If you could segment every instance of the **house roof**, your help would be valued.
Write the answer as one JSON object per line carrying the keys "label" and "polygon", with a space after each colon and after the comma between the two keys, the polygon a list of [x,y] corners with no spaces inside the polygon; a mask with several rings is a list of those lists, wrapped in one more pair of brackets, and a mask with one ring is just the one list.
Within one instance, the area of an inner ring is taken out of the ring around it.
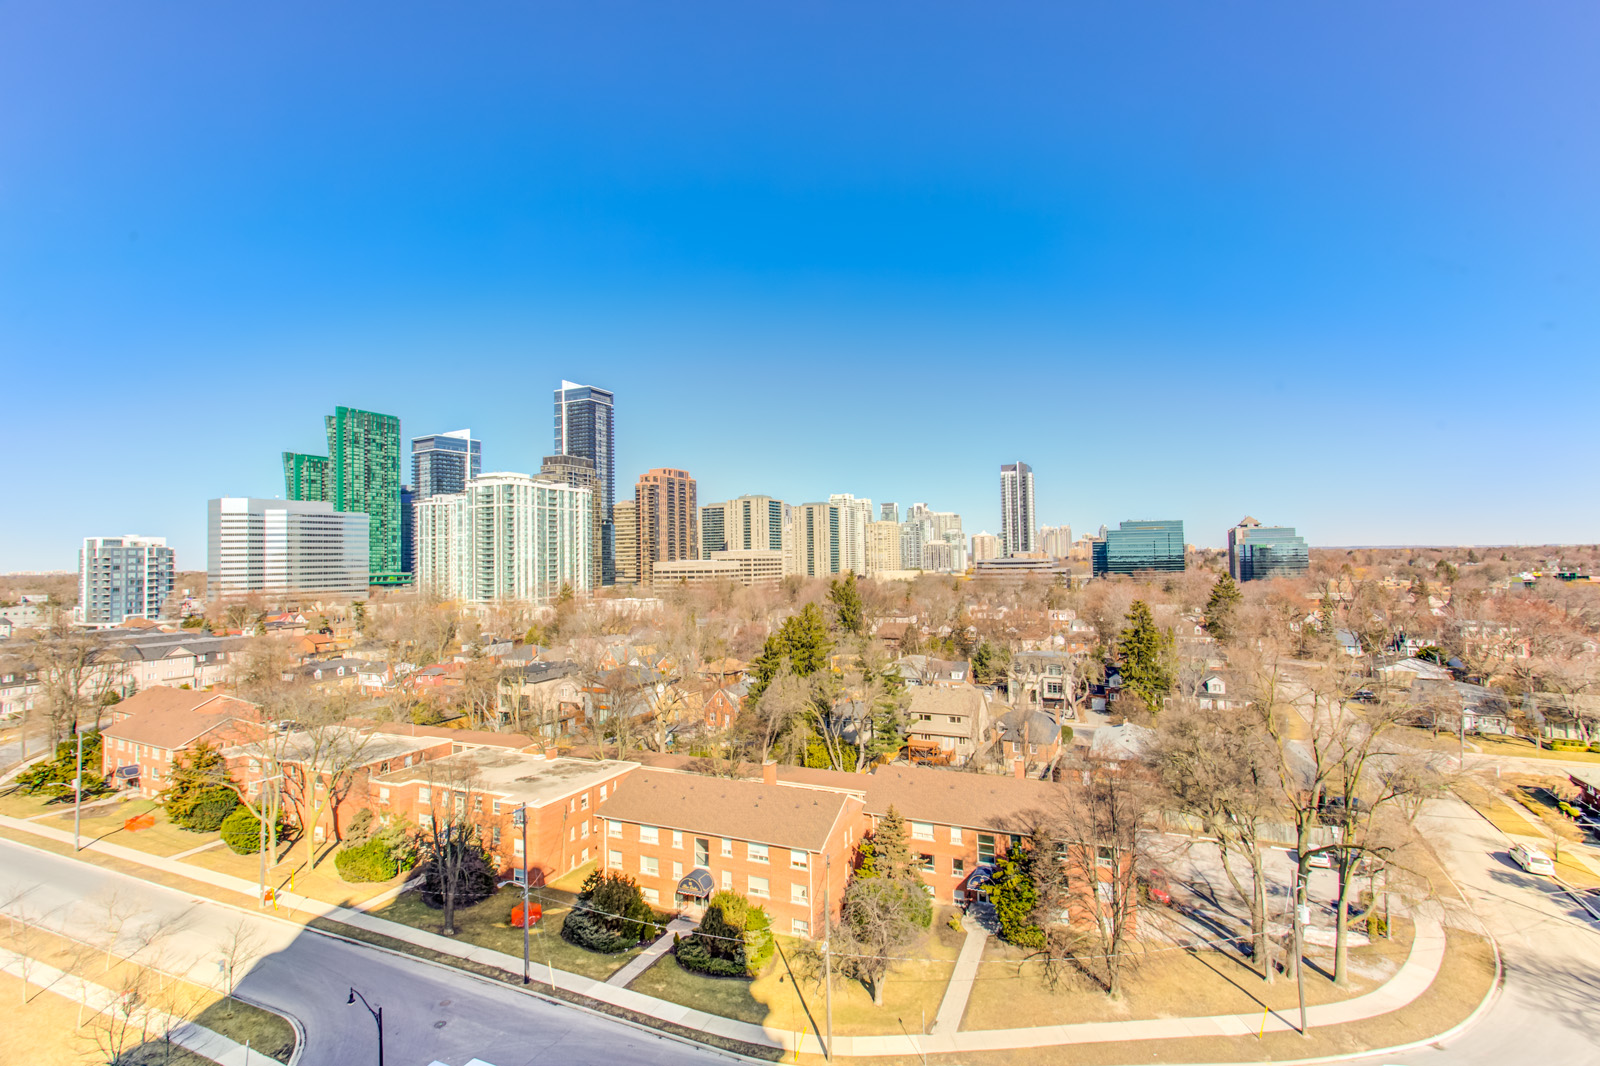
{"label": "house roof", "polygon": [[[115,721],[103,730],[104,736],[139,744],[146,744],[168,750],[182,749],[206,734],[237,724],[256,721],[257,711],[253,704],[219,693],[158,687],[151,687],[125,699],[114,707]],[[232,735],[239,730],[229,728],[225,739],[239,739]]]}
{"label": "house roof", "polygon": [[1033,779],[959,772],[926,767],[881,766],[871,775],[866,798],[866,812],[881,817],[892,805],[908,820],[1003,832],[1027,832],[1035,818],[1051,809],[1058,785]]}
{"label": "house roof", "polygon": [[471,781],[470,789],[496,794],[507,800],[536,808],[565,799],[634,769],[638,764],[623,761],[563,758],[547,759],[541,755],[484,747],[480,747],[376,776],[375,780],[384,785],[437,782]]}
{"label": "house roof", "polygon": [[909,713],[929,713],[937,715],[962,715],[974,718],[983,708],[983,697],[977,688],[969,686],[961,687],[939,687],[917,686],[910,690],[910,702],[908,708]]}
{"label": "house roof", "polygon": [[1056,741],[1060,735],[1060,728],[1051,717],[1038,710],[1025,708],[1015,708],[995,719],[993,724],[999,738],[1007,742],[1025,742],[1035,744],[1046,744]]}
{"label": "house roof", "polygon": [[387,722],[376,725],[375,731],[392,735],[446,739],[463,745],[521,750],[534,744],[533,737],[521,734],[415,725],[410,723]]}
{"label": "house roof", "polygon": [[840,792],[640,768],[624,778],[602,812],[607,818],[714,836],[752,841],[801,850],[821,851],[840,816],[857,800]]}

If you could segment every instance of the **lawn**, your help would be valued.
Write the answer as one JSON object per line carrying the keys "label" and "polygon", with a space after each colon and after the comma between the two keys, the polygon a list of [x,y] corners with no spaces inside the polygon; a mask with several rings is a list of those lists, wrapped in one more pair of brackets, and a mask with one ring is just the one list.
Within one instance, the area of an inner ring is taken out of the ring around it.
{"label": "lawn", "polygon": [[[604,981],[643,950],[638,948],[610,956],[584,950],[562,939],[559,930],[575,898],[572,894],[548,887],[535,890],[533,900],[542,906],[542,918],[531,931],[530,950],[534,977],[544,980],[546,976],[539,973],[541,967],[553,965],[555,969]],[[480,903],[456,911],[456,939],[520,958],[523,950],[523,932],[509,923],[512,907],[521,902],[521,891],[508,886]],[[443,913],[426,905],[415,890],[406,892],[370,911],[374,916],[433,933],[443,934]]]}
{"label": "lawn", "polygon": [[[1096,984],[1071,969],[1054,990],[1045,983],[1041,964],[1026,959],[1027,952],[992,937],[986,948],[962,1026],[968,1030],[1166,1017],[1259,1012],[1268,1007],[1284,1011],[1296,1005],[1296,983],[1280,978],[1269,987],[1238,956],[1210,950],[1174,949],[1168,941],[1148,941],[1134,950],[1146,952],[1125,970],[1122,999],[1111,1001]],[[1365,993],[1393,976],[1409,952],[1413,926],[1408,920],[1396,918],[1394,938],[1349,948],[1352,976],[1350,988],[1339,990],[1322,970],[1331,973],[1331,949],[1313,949],[1305,983],[1308,1004],[1329,1002]]]}
{"label": "lawn", "polygon": [[0,815],[24,819],[54,810],[70,810],[70,806],[54,803],[47,804],[43,795],[27,795],[18,788],[12,787],[0,794]]}
{"label": "lawn", "polygon": [[[404,882],[412,875],[404,872],[389,882],[346,883],[339,875],[334,859],[335,846],[326,844],[319,846],[319,860],[313,869],[308,862],[309,847],[298,840],[280,853],[279,862],[268,870],[268,885],[279,890],[299,894],[331,904],[348,905],[364,902]],[[225,845],[198,853],[182,861],[213,871],[228,874],[255,883],[260,875],[260,854],[238,855]]]}
{"label": "lawn", "polygon": [[1600,753],[1585,751],[1555,751],[1537,746],[1531,741],[1519,737],[1480,735],[1468,738],[1468,745],[1475,745],[1482,754],[1531,758],[1562,761],[1600,763]]}
{"label": "lawn", "polygon": [[[784,954],[794,966],[796,941],[779,937],[782,951],[757,979],[713,978],[683,970],[668,954],[630,984],[631,990],[719,1015],[793,1032],[811,1028],[800,1002],[802,995],[817,1023],[821,1025],[824,996],[820,982],[802,975],[797,986],[784,963]],[[921,1032],[925,1024],[931,1026],[949,980],[964,934],[949,929],[943,921],[950,911],[943,908],[923,942],[907,950],[907,956],[920,956],[919,961],[897,963],[885,981],[883,1006],[874,1006],[869,992],[859,983],[836,976],[833,986],[833,1024],[836,1035],[879,1035]]]}
{"label": "lawn", "polygon": [[1472,781],[1461,780],[1454,787],[1455,794],[1502,832],[1508,835],[1543,840],[1544,836],[1539,829],[1510,807],[1505,799],[1494,794],[1484,787]]}
{"label": "lawn", "polygon": [[[218,832],[193,832],[172,824],[159,804],[150,799],[129,799],[102,806],[85,807],[82,813],[81,831],[85,841],[102,841],[136,849],[160,857],[170,857],[220,839]],[[68,807],[64,813],[37,820],[34,824],[71,833],[74,822],[73,811]],[[125,822],[133,817],[147,813],[153,816],[155,824],[146,829],[131,830],[125,829]]]}

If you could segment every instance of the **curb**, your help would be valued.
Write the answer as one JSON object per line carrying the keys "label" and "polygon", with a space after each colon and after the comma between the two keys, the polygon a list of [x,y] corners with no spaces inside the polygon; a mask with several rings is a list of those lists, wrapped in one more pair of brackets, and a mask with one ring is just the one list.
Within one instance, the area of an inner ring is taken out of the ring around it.
{"label": "curb", "polygon": [[295,1035],[295,1047],[286,1066],[298,1066],[304,1052],[307,1038],[303,1024],[296,1016],[284,1010],[268,1006],[250,997],[242,995],[235,990],[230,997],[283,1018],[291,1025]]}

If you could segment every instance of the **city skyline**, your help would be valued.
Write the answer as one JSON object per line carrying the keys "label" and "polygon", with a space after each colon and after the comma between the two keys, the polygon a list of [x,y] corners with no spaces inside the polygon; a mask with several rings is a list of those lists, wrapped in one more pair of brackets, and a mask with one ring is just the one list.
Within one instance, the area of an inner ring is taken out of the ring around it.
{"label": "city skyline", "polygon": [[[616,391],[618,488],[657,466],[693,470],[705,498],[931,500],[995,531],[992,467],[1022,456],[1039,471],[1038,521],[1086,530],[1132,518],[1182,516],[1194,542],[1216,548],[1240,514],[1276,515],[1315,544],[1584,542],[1600,524],[1579,404],[1599,382],[1600,200],[1592,5],[1553,4],[1510,20],[1459,5],[1212,11],[1166,2],[1147,12],[1036,7],[977,21],[949,4],[904,11],[831,4],[745,11],[713,35],[693,16],[642,6],[628,18],[498,8],[473,21],[420,12],[405,20],[360,0],[318,16],[273,9],[106,7],[90,20],[50,4],[6,7],[0,30],[19,46],[0,74],[7,99],[51,102],[49,122],[27,107],[1,115],[0,350],[10,356],[9,426],[17,440],[50,441],[26,466],[29,483],[73,488],[0,528],[0,570],[68,570],[82,538],[130,528],[166,537],[188,569],[203,556],[205,499],[281,493],[280,452],[323,453],[319,419],[337,403],[401,416],[406,437],[467,424],[490,445],[490,468],[533,473],[551,448],[545,396],[564,378]],[[1423,490],[1418,472],[1469,439],[1474,484],[1515,488],[1515,506],[1484,507],[1478,494]],[[1051,408],[997,412],[976,402],[998,366],[1020,380],[1062,383]],[[159,482],[128,478],[103,461],[111,435],[184,451]],[[757,402],[764,433],[742,432],[756,408],[721,403],[730,389]],[[1096,476],[1085,457],[1114,452],[1116,476]],[[418,80],[410,54],[431,56],[436,76]],[[1219,422],[1247,428],[1258,444],[1218,431]]]}

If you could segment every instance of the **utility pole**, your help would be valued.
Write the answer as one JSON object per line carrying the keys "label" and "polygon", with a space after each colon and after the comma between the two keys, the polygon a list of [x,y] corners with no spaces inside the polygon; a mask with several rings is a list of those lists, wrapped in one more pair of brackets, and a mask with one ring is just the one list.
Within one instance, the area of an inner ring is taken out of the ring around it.
{"label": "utility pole", "polygon": [[529,898],[529,890],[526,805],[524,801],[513,815],[513,824],[521,828],[522,854],[522,879],[523,899],[522,920],[524,949],[523,966],[523,983],[527,986],[530,982],[530,943],[528,925],[530,917]]}
{"label": "utility pole", "polygon": [[833,1047],[832,986],[831,975],[831,909],[829,887],[831,876],[831,855],[825,855],[825,873],[823,889],[824,901],[823,917],[825,922],[824,935],[822,946],[825,966],[825,988],[826,1044],[823,1050],[825,1059],[831,1062]]}
{"label": "utility pole", "polygon": [[1300,1032],[1303,1037],[1309,1037],[1304,984],[1305,961],[1303,956],[1302,937],[1302,923],[1308,916],[1309,908],[1305,901],[1306,880],[1304,870],[1298,865],[1296,871],[1296,886],[1294,896],[1294,917],[1293,926],[1297,987],[1300,1022]]}
{"label": "utility pole", "polygon": [[[266,898],[267,854],[267,828],[269,816],[274,813],[268,806],[266,796],[266,788],[269,782],[280,781],[282,776],[281,772],[273,777],[263,779],[259,782],[261,789],[258,805],[260,812],[258,819],[259,844],[258,849],[259,862],[258,879],[258,909],[264,909]],[[273,826],[273,841],[276,842],[276,817],[272,817]]]}
{"label": "utility pole", "polygon": [[73,782],[75,795],[74,830],[74,852],[81,850],[80,832],[81,828],[81,814],[83,755],[83,735],[81,729],[74,726],[77,734],[76,753],[76,775]]}

